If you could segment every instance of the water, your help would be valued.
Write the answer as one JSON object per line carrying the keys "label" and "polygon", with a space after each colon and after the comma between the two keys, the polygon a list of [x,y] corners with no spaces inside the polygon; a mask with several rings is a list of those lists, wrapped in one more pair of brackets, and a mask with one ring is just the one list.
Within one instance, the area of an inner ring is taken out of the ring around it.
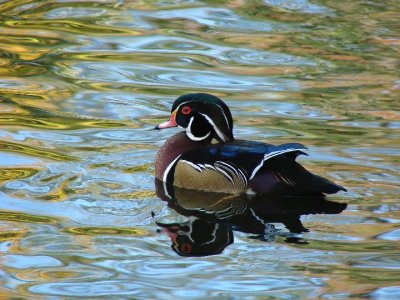
{"label": "water", "polygon": [[[143,298],[162,299],[344,298],[400,299],[399,134],[400,123],[399,28],[400,6],[398,1],[172,1],[14,1],[0,1],[0,264],[0,293],[3,298],[43,299]],[[226,100],[234,113],[236,137],[275,143],[298,142],[308,146],[310,156],[300,159],[308,168],[345,186],[350,191],[329,197],[329,201],[349,204],[344,211],[331,214],[305,214],[298,217],[308,232],[292,233],[278,220],[257,234],[221,225],[228,238],[220,254],[201,257],[182,257],[171,249],[171,238],[160,224],[193,222],[156,197],[153,164],[156,151],[175,130],[153,131],[154,125],[166,120],[172,102],[179,95],[195,91],[212,93]]]}

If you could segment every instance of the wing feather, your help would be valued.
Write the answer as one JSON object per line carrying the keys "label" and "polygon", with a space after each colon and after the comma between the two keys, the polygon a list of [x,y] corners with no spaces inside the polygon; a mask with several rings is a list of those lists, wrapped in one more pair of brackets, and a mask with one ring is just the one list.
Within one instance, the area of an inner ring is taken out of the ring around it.
{"label": "wing feather", "polygon": [[240,193],[246,191],[248,182],[247,177],[245,172],[231,163],[222,161],[216,161],[213,163],[201,164],[197,164],[187,160],[182,159],[176,164],[174,183],[178,186],[185,188],[202,189],[210,189],[217,192],[230,192]]}
{"label": "wing feather", "polygon": [[285,154],[290,153],[298,152],[303,153],[304,147],[300,147],[302,148],[290,148],[273,151],[270,152],[265,154],[263,158],[258,165],[254,168],[252,173],[250,177],[250,179],[252,179],[263,165],[268,160],[274,157]]}

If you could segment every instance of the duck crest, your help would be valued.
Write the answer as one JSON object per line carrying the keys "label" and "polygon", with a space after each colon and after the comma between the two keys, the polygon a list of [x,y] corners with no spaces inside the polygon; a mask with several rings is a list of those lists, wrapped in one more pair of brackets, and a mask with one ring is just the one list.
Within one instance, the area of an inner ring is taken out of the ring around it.
{"label": "duck crest", "polygon": [[161,124],[156,128],[161,129],[174,126],[178,126],[185,128],[187,136],[194,141],[201,141],[210,137],[222,142],[234,141],[233,132],[233,123],[232,116],[228,107],[222,100],[214,96],[202,93],[194,93],[182,96],[176,99],[171,110],[171,117],[168,122]]}

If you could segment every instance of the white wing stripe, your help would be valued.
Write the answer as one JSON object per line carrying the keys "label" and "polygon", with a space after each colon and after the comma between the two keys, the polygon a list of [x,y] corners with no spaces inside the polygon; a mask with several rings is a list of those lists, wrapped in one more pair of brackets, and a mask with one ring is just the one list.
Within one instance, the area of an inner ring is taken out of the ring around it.
{"label": "white wing stripe", "polygon": [[251,179],[255,176],[258,171],[268,159],[272,158],[279,155],[290,152],[298,151],[302,151],[305,149],[303,148],[298,148],[300,149],[294,148],[287,148],[289,149],[274,151],[272,152],[264,155],[264,157],[260,163],[260,164],[256,166],[251,175],[250,178]]}
{"label": "white wing stripe", "polygon": [[234,177],[238,179],[246,186],[247,186],[247,178],[243,171],[239,168],[237,168],[234,166],[228,163],[222,161],[218,161],[214,164],[218,165],[217,164],[222,167],[222,166],[228,170],[233,176]]}
{"label": "white wing stripe", "polygon": [[219,161],[215,162],[223,165],[228,168],[236,174],[236,176],[240,176],[236,168],[229,164],[225,162],[221,161]]}
{"label": "white wing stripe", "polygon": [[216,170],[217,170],[225,176],[230,181],[233,186],[234,184],[234,180],[232,176],[222,168],[218,166],[216,166]]}
{"label": "white wing stripe", "polygon": [[186,160],[181,159],[183,160],[179,161],[185,163],[189,165],[193,168],[199,172],[203,171],[202,170],[202,169],[201,165],[196,164]]}

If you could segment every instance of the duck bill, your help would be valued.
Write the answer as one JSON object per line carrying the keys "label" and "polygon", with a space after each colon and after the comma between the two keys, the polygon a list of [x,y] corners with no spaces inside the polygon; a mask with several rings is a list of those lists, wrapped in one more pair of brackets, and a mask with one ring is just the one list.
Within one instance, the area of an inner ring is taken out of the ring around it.
{"label": "duck bill", "polygon": [[159,130],[167,128],[174,127],[178,126],[176,122],[176,111],[174,111],[171,115],[168,121],[160,124],[155,127],[155,130]]}

